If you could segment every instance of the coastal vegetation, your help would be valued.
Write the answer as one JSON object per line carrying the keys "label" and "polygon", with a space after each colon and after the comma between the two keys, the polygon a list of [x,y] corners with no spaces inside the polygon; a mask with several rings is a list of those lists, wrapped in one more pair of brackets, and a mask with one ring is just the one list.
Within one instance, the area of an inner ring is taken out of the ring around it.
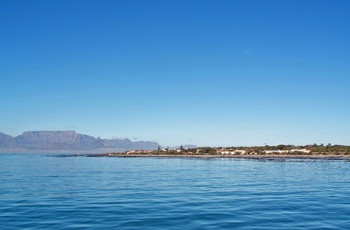
{"label": "coastal vegetation", "polygon": [[178,148],[162,148],[159,146],[157,150],[136,150],[114,153],[109,153],[110,156],[115,155],[163,155],[176,156],[187,155],[191,156],[210,155],[214,156],[225,155],[287,155],[285,156],[292,155],[298,156],[303,155],[307,156],[314,155],[350,155],[350,146],[342,145],[331,145],[330,143],[326,145],[322,144],[315,144],[302,146],[288,145],[282,145],[284,144],[273,146],[266,145],[262,146],[242,146],[220,147],[207,147],[185,148],[181,146]]}

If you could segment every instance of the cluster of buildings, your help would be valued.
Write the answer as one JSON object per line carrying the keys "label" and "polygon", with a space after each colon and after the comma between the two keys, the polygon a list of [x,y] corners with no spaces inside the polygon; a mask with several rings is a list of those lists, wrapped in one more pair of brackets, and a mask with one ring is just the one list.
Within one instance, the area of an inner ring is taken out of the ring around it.
{"label": "cluster of buildings", "polygon": [[242,155],[246,154],[247,151],[245,150],[231,150],[221,149],[223,150],[219,150],[219,154],[220,153],[223,155]]}
{"label": "cluster of buildings", "polygon": [[132,150],[125,153],[127,154],[131,154],[146,153],[151,153],[154,151],[152,150]]}
{"label": "cluster of buildings", "polygon": [[[169,152],[181,154],[183,153],[188,154],[201,154],[206,153],[205,150],[201,149],[202,148],[194,149],[183,149],[185,148],[171,150],[167,149],[160,149],[160,148],[157,150],[132,150],[125,153],[128,154],[138,154],[140,153],[145,154],[149,153],[150,154],[157,152]],[[218,149],[214,150],[214,153],[224,155],[247,155],[245,154],[253,155],[257,155],[258,153],[258,152],[257,152],[253,150],[248,151],[243,149],[232,149],[220,148],[222,149]],[[266,154],[268,155],[281,154],[300,153],[307,154],[311,152],[310,150],[304,149],[291,149],[289,150],[265,150],[259,151],[259,155],[260,154]]]}
{"label": "cluster of buildings", "polygon": [[267,154],[276,154],[291,153],[310,153],[310,150],[304,149],[292,149],[290,150],[265,150],[264,152]]}
{"label": "cluster of buildings", "polygon": [[[262,152],[266,154],[280,154],[297,153],[303,153],[307,154],[310,153],[310,150],[304,149],[292,149],[290,150],[263,150]],[[222,149],[218,151],[223,155],[244,155],[248,152],[245,150],[230,150]],[[248,153],[252,155],[254,154],[255,156],[257,153],[253,151],[253,152]]]}

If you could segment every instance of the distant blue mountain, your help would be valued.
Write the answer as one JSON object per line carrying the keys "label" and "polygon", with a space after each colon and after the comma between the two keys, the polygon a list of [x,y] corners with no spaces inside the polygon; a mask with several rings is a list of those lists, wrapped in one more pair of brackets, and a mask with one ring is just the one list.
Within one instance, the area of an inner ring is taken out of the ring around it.
{"label": "distant blue mountain", "polygon": [[16,137],[11,136],[0,132],[0,149],[2,152],[6,151],[17,152],[34,152],[38,150],[42,151],[51,152],[83,151],[94,152],[123,151],[137,149],[152,150],[157,149],[159,145],[157,142],[143,141],[139,141],[133,142],[128,139],[106,139],[96,138],[92,136],[77,133],[71,130],[66,131],[28,131]]}

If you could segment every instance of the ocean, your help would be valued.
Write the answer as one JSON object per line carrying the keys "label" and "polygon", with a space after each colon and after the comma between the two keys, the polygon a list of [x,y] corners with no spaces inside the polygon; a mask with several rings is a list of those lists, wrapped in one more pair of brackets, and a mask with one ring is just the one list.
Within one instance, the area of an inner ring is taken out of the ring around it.
{"label": "ocean", "polygon": [[162,158],[147,158],[88,157],[73,155],[64,156],[49,154],[0,154],[0,229],[181,229],[350,229],[350,162],[343,160],[298,160],[288,159],[284,161],[269,159],[258,160],[238,159]]}

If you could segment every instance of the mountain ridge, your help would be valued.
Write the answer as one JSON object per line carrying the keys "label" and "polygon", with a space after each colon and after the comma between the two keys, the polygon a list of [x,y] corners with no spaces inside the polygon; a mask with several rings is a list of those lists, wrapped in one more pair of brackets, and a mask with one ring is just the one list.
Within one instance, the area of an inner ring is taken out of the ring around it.
{"label": "mountain ridge", "polygon": [[118,152],[137,149],[152,150],[157,149],[159,145],[157,142],[149,141],[132,141],[127,138],[123,139],[107,139],[97,138],[84,134],[77,133],[73,130],[64,130],[60,131],[25,131],[20,135],[13,137],[7,134],[0,132],[0,152],[33,152],[37,151],[56,152],[85,152],[96,153],[112,151]]}

